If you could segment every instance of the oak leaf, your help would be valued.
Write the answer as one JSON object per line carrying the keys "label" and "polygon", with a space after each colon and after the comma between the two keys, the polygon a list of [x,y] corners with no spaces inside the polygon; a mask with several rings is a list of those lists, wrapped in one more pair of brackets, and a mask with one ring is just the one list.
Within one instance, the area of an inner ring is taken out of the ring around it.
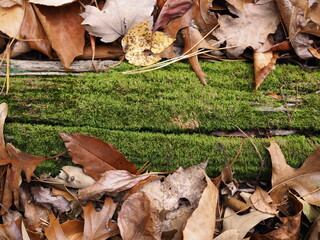
{"label": "oak leaf", "polygon": [[221,41],[226,41],[228,49],[226,51],[229,56],[236,57],[243,53],[243,52],[247,47],[251,47],[255,50],[258,50],[266,40],[269,34],[275,33],[280,20],[276,4],[273,0],[262,0],[255,3],[247,3],[243,4],[243,11],[237,9],[232,6],[229,6],[230,12],[238,16],[238,19],[228,15],[222,15],[218,20],[220,28],[213,32],[213,35],[217,37]]}
{"label": "oak leaf", "polygon": [[282,201],[283,196],[284,192],[288,189],[293,189],[306,201],[311,204],[315,205],[320,206],[320,190],[319,192],[320,184],[318,180],[320,175],[320,147],[307,158],[303,164],[299,169],[295,169],[288,165],[282,152],[278,144],[274,141],[270,139],[270,147],[267,148],[271,156],[272,166],[272,188],[271,193],[275,197],[276,201]]}
{"label": "oak leaf", "polygon": [[272,204],[272,199],[268,194],[266,191],[259,187],[257,187],[255,191],[250,197],[250,199],[254,207],[261,212],[266,213],[273,214],[277,214],[277,205],[273,203]]}
{"label": "oak leaf", "polygon": [[112,145],[105,142],[98,138],[85,135],[81,134],[72,134],[60,133],[61,137],[65,143],[66,147],[69,151],[69,155],[71,156],[74,163],[82,165],[84,168],[84,172],[95,179],[98,180],[105,171],[118,169],[121,170],[126,170],[134,174],[137,171],[134,165],[130,162]]}
{"label": "oak leaf", "polygon": [[120,37],[125,35],[128,30],[135,25],[142,22],[147,21],[152,21],[153,18],[152,15],[156,1],[154,0],[128,1],[129,0],[108,0],[100,11],[97,7],[86,5],[85,10],[81,15],[84,19],[82,23],[90,34],[97,37],[101,37],[101,41],[106,42],[113,42]]}

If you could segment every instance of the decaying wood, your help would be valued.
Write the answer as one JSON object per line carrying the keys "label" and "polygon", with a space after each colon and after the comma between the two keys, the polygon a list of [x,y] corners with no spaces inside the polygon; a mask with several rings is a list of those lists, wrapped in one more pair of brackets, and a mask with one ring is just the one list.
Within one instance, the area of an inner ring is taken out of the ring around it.
{"label": "decaying wood", "polygon": [[[11,71],[16,72],[20,72],[24,70],[25,74],[38,72],[39,73],[45,73],[50,72],[50,75],[61,75],[52,73],[59,73],[66,72],[62,65],[59,61],[42,61],[10,60],[10,67]],[[92,64],[92,60],[77,60],[72,63],[71,67],[71,71],[68,70],[68,72],[86,72],[93,71]],[[105,71],[111,66],[115,65],[118,61],[108,60],[94,60],[94,64],[97,70],[101,71]],[[0,74],[5,74],[5,63],[0,68]]]}

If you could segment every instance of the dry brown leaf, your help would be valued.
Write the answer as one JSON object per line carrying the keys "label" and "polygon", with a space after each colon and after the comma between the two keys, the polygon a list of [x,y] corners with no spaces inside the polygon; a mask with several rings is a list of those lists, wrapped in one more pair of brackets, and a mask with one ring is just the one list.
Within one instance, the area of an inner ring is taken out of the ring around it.
{"label": "dry brown leaf", "polygon": [[205,174],[205,178],[207,183],[207,187],[205,188],[199,201],[198,206],[193,212],[190,218],[187,220],[186,225],[183,230],[183,240],[192,240],[196,239],[207,240],[212,240],[214,235],[215,227],[216,210],[219,193],[218,190],[212,182],[210,178]]}
{"label": "dry brown leaf", "polygon": [[[216,48],[211,46],[207,41],[203,39],[203,37],[198,30],[192,27],[188,27],[181,30],[183,37],[184,43],[184,47],[183,54],[191,54],[197,52],[200,48],[216,50]],[[189,58],[188,58],[191,65],[193,69],[197,75],[200,80],[202,84],[206,85],[207,84],[206,79],[205,80],[206,75],[202,70],[198,61],[198,56],[193,56]]]}
{"label": "dry brown leaf", "polygon": [[[24,0],[20,0],[10,4],[2,4],[0,7],[0,31],[6,34],[11,38],[15,38],[19,37],[20,28],[23,20],[25,8],[25,4],[24,6],[25,1]],[[9,7],[4,7],[4,6],[8,6]]]}
{"label": "dry brown leaf", "polygon": [[39,19],[50,42],[52,47],[58,56],[62,64],[66,69],[70,69],[71,64],[75,57],[82,55],[85,43],[85,28],[81,25],[82,19],[80,15],[81,8],[79,3],[75,2],[65,6],[55,7],[51,7],[40,5],[35,5],[35,11]]}
{"label": "dry brown leaf", "polygon": [[319,216],[312,225],[305,239],[306,240],[317,240],[319,238],[320,232],[320,216]]}
{"label": "dry brown leaf", "polygon": [[126,0],[107,0],[101,11],[97,7],[89,6],[90,5],[85,6],[85,12],[80,15],[85,19],[82,23],[90,34],[97,37],[101,37],[101,41],[106,42],[113,42],[120,37],[125,35],[128,30],[135,25],[142,22],[147,21],[152,21],[152,14],[156,1],[154,0],[128,1]]}
{"label": "dry brown leaf", "polygon": [[283,195],[287,188],[292,189],[299,193],[302,198],[309,203],[315,205],[320,206],[320,195],[318,179],[320,174],[320,147],[308,157],[303,164],[299,169],[295,169],[291,167],[287,164],[284,156],[278,144],[274,141],[270,139],[270,147],[267,148],[271,156],[272,166],[272,185],[271,196],[276,196],[272,199],[278,199],[278,201],[282,201]]}
{"label": "dry brown leaf", "polygon": [[[68,240],[80,240],[83,234],[84,224],[84,222],[80,220],[68,220],[60,225],[63,232],[67,239]],[[60,240],[59,238],[58,240]]]}
{"label": "dry brown leaf", "polygon": [[21,221],[21,215],[14,211],[9,210],[3,217],[3,220],[4,224],[0,224],[0,239],[9,240],[18,240],[23,239],[22,236],[20,229]]}
{"label": "dry brown leaf", "polygon": [[290,211],[293,211],[292,215],[285,217],[278,217],[282,223],[277,229],[266,234],[255,234],[255,233],[251,235],[250,240],[298,240],[299,238],[300,223],[301,221],[302,205],[295,197],[290,196],[289,199]]}
{"label": "dry brown leaf", "polygon": [[28,44],[30,48],[39,51],[43,53],[49,57],[52,57],[52,49],[51,45],[37,16],[36,15],[32,6],[27,0],[25,3],[25,12],[23,21],[21,27],[20,31],[20,35],[22,39],[27,39],[26,44]]}
{"label": "dry brown leaf", "polygon": [[264,213],[257,211],[253,211],[248,213],[244,215],[237,215],[234,211],[229,208],[226,208],[224,216],[223,227],[222,233],[223,232],[224,232],[231,229],[235,229],[238,231],[239,235],[237,239],[242,240],[250,229],[257,225],[260,222],[266,219],[274,217],[276,215]]}
{"label": "dry brown leaf", "polygon": [[[154,25],[153,30],[153,31],[164,30],[169,23],[169,22],[177,18],[181,17],[191,8],[194,3],[192,0],[169,0],[165,1],[164,5],[160,6],[161,10]],[[158,6],[159,8],[159,3]]]}
{"label": "dry brown leaf", "polygon": [[255,192],[250,196],[250,199],[254,207],[259,211],[265,213],[273,214],[277,214],[277,205],[271,202],[273,202],[273,201],[266,191],[259,187],[257,187]]}
{"label": "dry brown leaf", "polygon": [[320,59],[320,50],[318,50],[314,48],[308,48],[308,49],[312,54],[314,57]]}
{"label": "dry brown leaf", "polygon": [[59,218],[56,218],[52,212],[50,215],[50,223],[49,227],[44,228],[45,236],[46,236],[48,240],[67,240],[65,233],[63,231],[59,222]]}
{"label": "dry brown leaf", "polygon": [[42,187],[41,186],[39,187],[31,187],[31,192],[33,196],[35,202],[50,210],[51,208],[52,207],[61,213],[63,212],[67,212],[71,210],[70,203],[64,197],[60,196],[52,196],[51,191],[51,189]]}
{"label": "dry brown leaf", "polygon": [[261,53],[259,52],[254,52],[254,65],[255,85],[255,91],[256,91],[268,75],[269,75],[270,71],[274,70],[275,68],[276,61],[278,57],[278,52],[269,51]]}
{"label": "dry brown leaf", "polygon": [[112,198],[106,198],[102,208],[98,213],[95,209],[92,202],[90,202],[83,208],[84,216],[84,226],[83,235],[81,240],[88,240],[86,239],[95,240],[104,240],[116,235],[120,232],[116,224],[112,224],[111,219],[113,215],[118,204],[113,202]]}
{"label": "dry brown leaf", "polygon": [[24,213],[24,219],[27,229],[36,232],[36,231],[40,232],[42,221],[48,221],[49,219],[49,214],[46,208],[43,207],[35,204],[35,203],[31,201],[32,198],[30,193],[30,189],[28,188],[24,188],[23,186],[19,188],[20,194],[20,203],[23,209]]}
{"label": "dry brown leaf", "polygon": [[64,5],[69,4],[78,0],[29,0],[30,3],[38,4],[43,5],[49,6],[53,6],[55,7]]}
{"label": "dry brown leaf", "polygon": [[[308,48],[312,47],[313,41],[309,34],[301,33],[302,31],[301,26],[305,26],[304,28],[309,28],[309,23],[306,25],[307,21],[304,16],[304,10],[300,8],[294,6],[290,0],[276,0],[280,14],[288,36],[290,37],[290,42],[294,50],[299,57],[303,59],[308,59],[314,57],[308,50]],[[310,30],[315,31],[316,26]]]}
{"label": "dry brown leaf", "polygon": [[0,166],[8,165],[5,170],[6,172],[4,176],[5,180],[2,198],[2,205],[3,209],[9,209],[12,203],[13,199],[15,206],[19,207],[19,188],[22,181],[21,173],[24,172],[26,176],[27,181],[30,182],[32,175],[38,164],[45,160],[45,158],[40,157],[26,154],[21,152],[17,149],[11,144],[5,144],[4,140],[3,131],[5,119],[8,111],[8,107],[6,103],[2,103],[0,106]]}
{"label": "dry brown leaf", "polygon": [[162,223],[163,225],[162,230],[168,230],[174,229],[178,230],[173,239],[179,239],[182,235],[182,231],[186,221],[191,215],[194,209],[196,208],[203,191],[207,185],[204,179],[204,172],[207,162],[184,169],[180,168],[172,174],[168,176],[162,181],[159,180],[146,183],[140,190],[148,195],[154,205],[162,215]]}
{"label": "dry brown leaf", "polygon": [[247,47],[251,47],[255,50],[258,50],[266,41],[269,34],[275,33],[277,27],[280,22],[277,6],[273,0],[260,0],[254,4],[250,3],[245,3],[243,6],[245,10],[241,11],[229,5],[230,12],[238,16],[238,18],[234,18],[228,15],[222,15],[218,20],[220,28],[213,32],[213,35],[217,37],[221,41],[227,41],[227,47],[233,47],[226,50],[227,54],[232,57],[236,57],[243,53],[243,52]]}
{"label": "dry brown leaf", "polygon": [[123,204],[119,213],[118,220],[118,224],[120,231],[123,240],[161,240],[161,223],[159,219],[159,213],[157,209],[153,207],[151,202],[147,195],[141,191],[130,196]]}
{"label": "dry brown leaf", "polygon": [[237,229],[231,229],[229,230],[228,230],[220,234],[216,237],[215,236],[214,240],[229,240],[238,239],[239,235],[239,233]]}
{"label": "dry brown leaf", "polygon": [[97,180],[98,180],[105,171],[118,169],[121,170],[126,170],[132,173],[136,173],[136,169],[134,165],[125,158],[121,153],[121,152],[114,148],[114,146],[105,142],[98,138],[85,135],[81,134],[72,134],[60,133],[61,137],[65,143],[66,147],[69,151],[69,155],[71,156],[74,163],[82,165],[84,168],[84,172],[92,177]]}
{"label": "dry brown leaf", "polygon": [[59,179],[65,180],[64,181],[65,186],[66,186],[79,189],[80,188],[85,188],[91,186],[95,181],[93,178],[88,175],[84,173],[83,169],[78,167],[72,166],[63,166],[60,171],[60,174],[58,175]]}
{"label": "dry brown leaf", "polygon": [[82,189],[78,191],[78,198],[81,200],[85,200],[93,198],[98,199],[104,194],[111,194],[113,195],[125,190],[130,189],[141,181],[148,178],[150,175],[134,175],[124,170],[109,170],[104,173],[101,178],[97,181],[91,186],[87,188]]}

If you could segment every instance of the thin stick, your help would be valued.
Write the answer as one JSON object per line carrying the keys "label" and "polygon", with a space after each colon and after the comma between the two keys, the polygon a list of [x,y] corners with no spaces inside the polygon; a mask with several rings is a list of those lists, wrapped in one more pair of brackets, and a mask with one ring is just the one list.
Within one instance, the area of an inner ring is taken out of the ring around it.
{"label": "thin stick", "polygon": [[237,153],[230,165],[231,168],[232,166],[235,162],[239,156],[242,150],[242,149],[245,139],[241,139],[243,140],[241,142]]}

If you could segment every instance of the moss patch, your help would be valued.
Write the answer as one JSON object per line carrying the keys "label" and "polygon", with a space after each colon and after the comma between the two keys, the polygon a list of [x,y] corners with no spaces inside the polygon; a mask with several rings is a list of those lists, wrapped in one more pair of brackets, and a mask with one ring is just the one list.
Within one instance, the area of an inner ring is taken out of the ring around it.
{"label": "moss patch", "polygon": [[[122,75],[122,71],[132,68],[129,64],[124,64],[105,73],[98,74],[94,73],[84,74],[80,77],[44,77],[30,78],[12,77],[11,82],[12,87],[8,96],[0,96],[0,101],[4,101],[10,104],[9,122],[34,123],[67,126],[86,126],[118,130],[145,131],[169,133],[206,133],[218,130],[234,130],[236,125],[243,129],[264,129],[281,128],[314,131],[320,131],[320,121],[316,121],[320,116],[320,98],[316,91],[320,89],[319,83],[320,73],[316,71],[305,70],[289,65],[279,65],[275,71],[270,74],[264,82],[258,95],[253,95],[253,73],[250,64],[242,62],[219,62],[215,63],[201,63],[203,69],[208,75],[208,86],[202,86],[188,64],[180,63],[172,65],[164,69],[135,75]],[[191,119],[198,124],[188,127],[184,124],[175,124],[174,119],[181,118],[182,123],[186,123]],[[281,101],[268,96],[269,93],[275,93],[283,97]],[[292,102],[292,98],[301,99],[301,102]]]}
{"label": "moss patch", "polygon": [[[63,142],[58,135],[58,132],[75,133],[81,133],[99,137],[105,141],[113,144],[118,149],[131,161],[139,167],[149,160],[151,164],[150,170],[155,171],[166,171],[168,165],[168,170],[175,170],[180,166],[187,167],[209,159],[208,172],[210,176],[217,176],[223,167],[226,160],[231,162],[236,154],[242,139],[237,138],[214,137],[201,134],[168,134],[144,132],[134,132],[128,131],[110,130],[88,127],[61,127],[40,125],[20,124],[7,124],[5,131],[6,142],[11,142],[22,151],[31,154],[48,157],[64,151],[65,149]],[[283,150],[289,164],[295,167],[299,167],[309,154],[316,149],[316,145],[320,143],[320,137],[314,137],[307,138],[303,136],[294,135],[286,137],[278,137],[274,138],[279,144]],[[236,163],[233,168],[235,172],[235,176],[240,179],[254,179],[259,171],[260,167],[260,160],[254,148],[248,140],[246,140],[241,153]],[[270,159],[265,147],[269,145],[268,139],[253,139],[265,161],[265,167],[263,170],[263,178],[268,180],[270,173]],[[50,172],[54,174],[58,173],[61,166],[71,163],[67,157],[66,159],[59,162],[56,160],[50,160],[43,163],[38,167],[38,172]],[[225,151],[219,146],[220,145],[224,146]]]}

